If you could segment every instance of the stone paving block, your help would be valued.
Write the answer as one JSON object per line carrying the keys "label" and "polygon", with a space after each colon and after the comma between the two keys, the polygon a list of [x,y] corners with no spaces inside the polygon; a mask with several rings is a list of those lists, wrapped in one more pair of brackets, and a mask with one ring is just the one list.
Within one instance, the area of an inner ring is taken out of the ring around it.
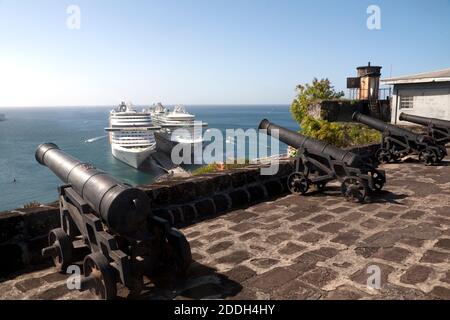
{"label": "stone paving block", "polygon": [[372,257],[379,249],[378,247],[359,247],[355,248],[355,253],[359,256],[366,258]]}
{"label": "stone paving block", "polygon": [[400,216],[400,218],[410,220],[417,220],[422,217],[426,214],[425,212],[418,210],[411,210],[406,213]]}
{"label": "stone paving block", "polygon": [[442,206],[444,207],[440,207],[434,208],[434,211],[436,215],[447,217],[450,217],[450,206]]}
{"label": "stone paving block", "polygon": [[297,212],[285,218],[287,220],[292,222],[293,221],[298,221],[306,218],[312,216],[314,212],[306,211],[307,212],[301,211],[303,212]]}
{"label": "stone paving block", "polygon": [[249,286],[258,289],[262,290],[266,292],[271,292],[275,289],[280,287],[298,277],[298,274],[290,269],[286,268],[276,268],[271,270],[256,277],[248,281]]}
{"label": "stone paving block", "polygon": [[408,257],[411,253],[411,252],[403,248],[398,247],[395,247],[391,248],[382,248],[378,251],[372,257],[395,262],[399,263],[401,262]]}
{"label": "stone paving block", "polygon": [[433,250],[429,250],[425,252],[420,261],[420,262],[429,263],[443,263],[449,261],[450,257],[450,255],[446,253],[444,253],[437,251]]}
{"label": "stone paving block", "polygon": [[54,288],[50,288],[32,297],[33,299],[46,300],[55,300],[61,298],[66,294],[70,292],[70,291],[65,283]]}
{"label": "stone paving block", "polygon": [[351,222],[356,222],[365,216],[363,213],[357,212],[353,212],[351,213],[340,219],[340,220],[344,222],[348,222],[353,223]]}
{"label": "stone paving block", "polygon": [[292,230],[299,233],[312,229],[314,226],[313,224],[307,223],[302,223],[298,224],[291,226],[291,230]]}
{"label": "stone paving block", "polygon": [[368,296],[367,294],[353,287],[349,286],[341,286],[328,293],[324,299],[327,300],[358,300]]}
{"label": "stone paving block", "polygon": [[337,233],[342,229],[346,227],[346,225],[342,223],[337,222],[334,222],[327,224],[317,229],[319,230],[319,231],[332,234]]}
{"label": "stone paving block", "polygon": [[241,283],[255,276],[256,276],[256,272],[253,270],[245,266],[239,265],[231,270],[224,273],[228,278],[234,281]]}
{"label": "stone paving block", "polygon": [[298,240],[303,242],[310,243],[315,243],[320,240],[324,237],[322,234],[315,233],[313,232],[309,232],[299,237]]}
{"label": "stone paving block", "polygon": [[255,238],[259,238],[261,235],[259,233],[253,232],[249,232],[244,234],[240,236],[239,235],[239,240],[242,241],[246,241],[251,240]]}
{"label": "stone paving block", "polygon": [[254,259],[251,259],[250,262],[253,265],[260,268],[264,268],[266,269],[271,267],[275,265],[279,262],[279,260],[268,258],[258,258]]}
{"label": "stone paving block", "polygon": [[332,258],[336,256],[339,252],[337,249],[329,247],[321,247],[321,248],[316,250],[310,251],[308,253],[316,255],[327,258]]}
{"label": "stone paving block", "polygon": [[404,244],[417,248],[421,248],[424,244],[425,240],[418,239],[406,237],[399,239],[400,244],[401,243]]}
{"label": "stone paving block", "polygon": [[291,255],[306,249],[306,247],[298,245],[292,242],[288,242],[282,249],[281,248],[278,252],[283,255]]}
{"label": "stone paving block", "polygon": [[257,214],[242,210],[238,210],[225,216],[224,219],[235,223],[240,223],[244,221],[251,221],[259,216]]}
{"label": "stone paving block", "polygon": [[380,271],[380,283],[381,287],[385,286],[388,282],[388,278],[391,273],[395,271],[395,270],[392,266],[375,262],[366,265],[358,271],[351,275],[350,279],[355,282],[363,285],[367,285],[369,279],[373,274],[373,272],[368,272],[372,270],[369,268],[374,266],[379,267]]}
{"label": "stone paving block", "polygon": [[205,236],[204,239],[210,242],[216,241],[224,238],[231,235],[231,233],[229,232],[224,231],[221,231]]}
{"label": "stone paving block", "polygon": [[446,300],[450,300],[450,289],[440,286],[435,286],[430,293],[433,296],[439,299]]}
{"label": "stone paving block", "polygon": [[280,288],[274,291],[272,296],[276,299],[289,300],[315,300],[319,299],[324,295],[321,291],[298,280],[294,280],[289,282],[285,284]]}
{"label": "stone paving block", "polygon": [[446,239],[439,239],[439,240],[435,245],[436,248],[444,249],[446,250],[450,250],[450,239],[448,238],[444,238]]}
{"label": "stone paving block", "polygon": [[266,241],[274,245],[277,245],[281,243],[291,239],[293,236],[289,233],[283,232],[281,232],[268,236]]}
{"label": "stone paving block", "polygon": [[250,258],[250,254],[246,251],[236,251],[218,259],[217,260],[218,263],[238,264]]}
{"label": "stone paving block", "polygon": [[67,279],[67,275],[59,272],[55,272],[46,275],[41,278],[42,279],[48,283],[53,283],[65,280]]}
{"label": "stone paving block", "polygon": [[396,215],[395,213],[391,212],[381,212],[375,215],[375,216],[386,220],[390,220],[394,218]]}
{"label": "stone paving block", "polygon": [[334,216],[326,214],[323,214],[316,216],[308,220],[314,223],[323,223],[329,221],[334,218]]}
{"label": "stone paving block", "polygon": [[402,283],[409,284],[416,284],[421,283],[426,281],[432,272],[432,269],[428,267],[420,265],[415,265],[410,268],[402,275],[400,279]]}
{"label": "stone paving block", "polygon": [[338,273],[335,271],[331,269],[322,267],[317,267],[300,276],[299,279],[311,285],[320,289],[321,289],[327,284],[338,277]]}
{"label": "stone paving block", "polygon": [[450,285],[450,271],[449,271],[439,280],[446,283],[449,283]]}
{"label": "stone paving block", "polygon": [[361,234],[359,231],[355,230],[348,230],[350,231],[338,233],[338,236],[331,240],[333,242],[343,244],[349,246],[353,245],[356,241],[360,238]]}
{"label": "stone paving block", "polygon": [[24,293],[33,289],[39,288],[40,287],[46,283],[40,278],[29,278],[31,279],[26,279],[16,283],[15,287]]}
{"label": "stone paving block", "polygon": [[341,214],[346,213],[352,210],[351,208],[347,207],[337,207],[339,208],[330,209],[329,211],[337,214]]}
{"label": "stone paving block", "polygon": [[224,251],[231,247],[233,244],[233,242],[231,241],[225,241],[218,243],[207,249],[207,251],[209,254],[213,254],[215,253]]}

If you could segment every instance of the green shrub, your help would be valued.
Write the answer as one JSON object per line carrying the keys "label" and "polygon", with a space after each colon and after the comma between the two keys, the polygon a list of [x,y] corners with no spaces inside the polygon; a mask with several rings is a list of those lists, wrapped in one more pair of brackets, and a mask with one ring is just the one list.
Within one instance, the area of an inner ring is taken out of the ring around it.
{"label": "green shrub", "polygon": [[223,171],[230,170],[238,168],[242,168],[248,166],[251,162],[247,159],[245,159],[244,163],[237,163],[243,161],[235,161],[235,162],[231,164],[227,164],[215,163],[206,165],[197,169],[192,172],[193,175],[198,175]]}

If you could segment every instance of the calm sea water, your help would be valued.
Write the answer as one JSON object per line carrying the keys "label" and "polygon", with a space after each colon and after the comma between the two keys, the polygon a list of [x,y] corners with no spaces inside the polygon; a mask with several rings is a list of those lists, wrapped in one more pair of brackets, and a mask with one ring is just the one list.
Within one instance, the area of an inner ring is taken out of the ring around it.
{"label": "calm sea water", "polygon": [[[57,186],[62,183],[53,173],[36,162],[34,155],[37,146],[44,142],[54,142],[63,150],[80,159],[91,163],[125,182],[135,185],[148,184],[156,178],[149,173],[136,170],[113,158],[111,154],[108,140],[100,137],[105,136],[104,128],[107,126],[110,107],[91,107],[69,108],[61,107],[57,108],[0,108],[0,112],[6,115],[7,121],[0,122],[0,211],[22,207],[26,203],[37,201],[44,203],[54,201],[57,197]],[[208,123],[210,128],[216,128],[221,130],[238,128],[247,129],[257,127],[260,121],[264,118],[291,129],[298,129],[298,125],[293,120],[289,111],[289,106],[185,106],[189,112],[196,114],[197,118]],[[96,140],[90,143],[86,143],[90,139]]]}

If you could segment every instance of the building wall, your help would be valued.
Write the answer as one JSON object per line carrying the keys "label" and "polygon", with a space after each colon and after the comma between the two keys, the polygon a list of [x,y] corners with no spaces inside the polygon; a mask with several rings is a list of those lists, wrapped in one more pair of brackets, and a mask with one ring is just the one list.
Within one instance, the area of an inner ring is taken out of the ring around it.
{"label": "building wall", "polygon": [[[397,120],[402,112],[403,112],[408,114],[441,119],[450,121],[450,82],[437,82],[433,83],[429,83],[407,84],[395,85],[392,98],[392,123],[404,125],[413,125],[411,123]],[[403,96],[413,97],[413,108],[400,109],[400,97]]]}

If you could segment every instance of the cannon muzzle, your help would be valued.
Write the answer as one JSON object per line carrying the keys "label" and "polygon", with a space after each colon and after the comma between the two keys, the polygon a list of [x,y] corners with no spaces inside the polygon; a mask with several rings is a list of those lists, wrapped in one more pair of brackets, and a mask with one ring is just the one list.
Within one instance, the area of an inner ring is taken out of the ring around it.
{"label": "cannon muzzle", "polygon": [[272,123],[269,120],[265,119],[259,125],[259,130],[267,130],[268,135],[272,136],[275,130],[277,130],[279,140],[292,147],[299,149],[305,149],[313,152],[319,154],[327,155],[335,159],[346,163],[348,166],[357,167],[362,165],[362,161],[360,157],[351,152],[343,150],[325,142],[302,135],[294,131],[284,128]]}
{"label": "cannon muzzle", "polygon": [[147,217],[151,215],[150,204],[150,200],[144,191],[127,185],[119,181],[106,173],[99,170],[87,163],[82,162],[60,150],[58,146],[52,143],[45,143],[38,147],[35,154],[36,160],[42,165],[47,167],[63,182],[70,185],[75,192],[81,197],[106,224],[110,230],[114,233],[136,239],[146,225]]}

